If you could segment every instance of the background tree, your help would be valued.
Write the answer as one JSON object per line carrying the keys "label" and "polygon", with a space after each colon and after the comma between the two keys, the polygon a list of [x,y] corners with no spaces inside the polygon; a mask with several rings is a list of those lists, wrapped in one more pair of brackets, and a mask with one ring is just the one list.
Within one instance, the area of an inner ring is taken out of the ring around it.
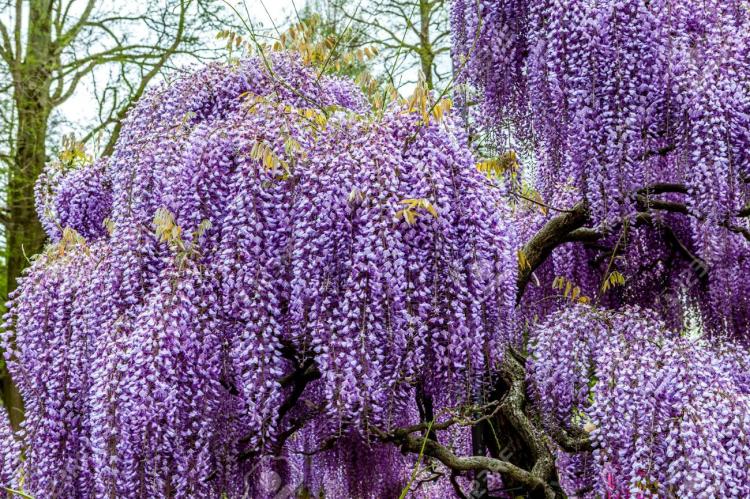
{"label": "background tree", "polygon": [[429,90],[447,82],[451,75],[449,18],[447,4],[444,0],[377,0],[355,3],[332,0],[333,5],[340,6],[346,18],[352,20],[356,28],[366,34],[368,43],[378,48],[381,54],[382,71],[387,82],[396,88],[416,82],[414,69],[419,69]]}
{"label": "background tree", "polygon": [[[16,280],[32,256],[42,249],[45,237],[34,207],[34,183],[49,157],[51,127],[55,111],[78,92],[84,83],[90,83],[97,100],[98,123],[93,123],[84,140],[105,136],[101,154],[110,154],[117,139],[122,119],[148,85],[180,55],[193,57],[203,48],[198,29],[205,30],[219,13],[213,3],[194,0],[137,2],[130,5],[76,0],[18,0],[3,2],[0,23],[0,81],[3,91],[0,109],[4,138],[2,156],[4,167],[6,200],[2,218],[5,229],[5,271],[2,284],[6,294],[16,288]],[[12,409],[11,416],[15,425],[20,415],[17,410],[20,403],[5,372],[2,376],[3,399]]]}
{"label": "background tree", "polygon": [[277,46],[303,54],[306,58],[308,63],[318,65],[327,74],[335,74],[348,77],[359,82],[363,82],[362,78],[371,78],[372,58],[377,54],[367,43],[367,35],[347,20],[342,10],[337,8],[330,2],[314,2],[308,4],[291,18],[292,25],[282,33]]}
{"label": "background tree", "polygon": [[[306,3],[299,13],[295,13],[291,20],[311,26],[311,32],[305,37],[312,43],[324,41],[330,52],[326,52],[325,57],[330,58],[327,71],[334,72],[348,76],[354,79],[363,71],[371,69],[366,62],[356,56],[356,51],[368,47],[368,34],[348,18],[342,4],[337,0],[314,0]],[[290,45],[290,49],[298,49]]]}

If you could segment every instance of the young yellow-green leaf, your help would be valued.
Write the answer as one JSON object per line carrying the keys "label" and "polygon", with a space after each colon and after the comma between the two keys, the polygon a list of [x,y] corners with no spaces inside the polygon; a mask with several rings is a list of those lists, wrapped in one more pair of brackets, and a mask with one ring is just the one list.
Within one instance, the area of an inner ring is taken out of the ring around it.
{"label": "young yellow-green leaf", "polygon": [[517,252],[518,260],[520,269],[523,270],[527,270],[531,268],[527,258],[523,250],[519,249]]}
{"label": "young yellow-green leaf", "polygon": [[111,219],[107,217],[107,218],[104,219],[103,224],[105,228],[110,236],[114,233],[116,227],[115,222]]}
{"label": "young yellow-green leaf", "polygon": [[[364,200],[364,193],[362,193],[359,189],[355,187],[350,192],[348,196],[348,201],[350,204],[354,203],[358,203]],[[397,212],[397,217],[399,216]]]}
{"label": "young yellow-green leaf", "polygon": [[212,225],[211,221],[207,219],[203,219],[199,225],[196,232],[197,237],[202,237],[206,232],[207,231],[211,229]]}
{"label": "young yellow-green leaf", "polygon": [[438,218],[438,213],[430,201],[424,198],[410,198],[399,201],[400,204],[406,205],[406,207],[403,211],[408,211],[412,213],[415,219],[418,214],[416,210],[420,209],[424,210],[430,214],[435,218]]}
{"label": "young yellow-green leaf", "polygon": [[556,277],[555,277],[552,284],[552,288],[555,289],[561,289],[563,285],[564,278],[562,276],[558,276]]}
{"label": "young yellow-green leaf", "polygon": [[617,286],[624,285],[626,281],[625,276],[620,272],[615,270],[610,273],[604,280],[601,287],[602,293],[606,292],[610,289]]}
{"label": "young yellow-green leaf", "polygon": [[0,488],[12,494],[20,497],[24,499],[34,499],[34,497],[22,491],[9,488],[4,486],[0,486]]}
{"label": "young yellow-green leaf", "polygon": [[415,212],[408,208],[406,208],[396,212],[396,218],[398,219],[403,218],[408,225],[414,225],[417,216]]}
{"label": "young yellow-green leaf", "polygon": [[438,218],[438,214],[437,211],[431,203],[426,199],[421,199],[420,202],[420,206],[431,214],[434,218]]}

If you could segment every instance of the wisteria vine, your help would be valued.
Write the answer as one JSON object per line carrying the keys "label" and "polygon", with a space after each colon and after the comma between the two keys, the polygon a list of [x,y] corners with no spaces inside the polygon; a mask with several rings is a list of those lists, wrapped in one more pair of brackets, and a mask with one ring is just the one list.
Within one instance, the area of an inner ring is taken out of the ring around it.
{"label": "wisteria vine", "polygon": [[[232,65],[212,65],[172,84],[151,91],[126,119],[113,157],[74,169],[53,163],[39,183],[37,205],[52,243],[26,273],[12,299],[5,338],[8,363],[27,406],[22,432],[26,450],[20,473],[23,487],[36,496],[95,497],[237,497],[252,492],[262,497],[260,477],[268,456],[283,456],[291,464],[329,437],[371,445],[374,434],[411,422],[415,389],[443,408],[469,404],[489,385],[488,374],[502,361],[505,345],[520,343],[513,321],[517,242],[501,190],[487,190],[462,132],[448,116],[429,117],[396,103],[381,116],[373,115],[363,94],[347,81],[319,75],[292,55],[273,54],[271,71],[260,56]],[[392,472],[370,480],[367,495],[404,486],[409,461],[394,455]],[[320,487],[332,458],[304,477],[309,488]],[[343,497],[349,485],[337,485]],[[299,419],[309,423],[296,432]]]}
{"label": "wisteria vine", "polygon": [[745,1],[638,0],[576,1],[456,1],[452,4],[453,54],[463,102],[478,101],[480,105],[467,108],[469,124],[488,135],[501,155],[515,149],[526,152],[520,175],[528,185],[516,188],[516,196],[531,202],[519,207],[519,225],[528,242],[523,248],[528,270],[522,271],[520,313],[528,323],[530,356],[528,367],[529,394],[551,433],[588,434],[594,450],[557,447],[557,472],[567,494],[596,497],[742,497],[747,495],[748,425],[747,371],[748,311],[746,280],[750,236],[747,219],[750,121],[750,12]]}
{"label": "wisteria vine", "polygon": [[[679,237],[680,243],[712,269],[708,287],[690,286],[689,301],[701,310],[706,328],[719,333],[742,337],[749,326],[746,282],[738,277],[747,273],[748,239],[748,175],[750,171],[750,12],[744,0],[696,2],[692,0],[532,1],[461,1],[453,3],[454,29],[462,34],[454,39],[455,66],[460,67],[459,79],[480,101],[472,120],[496,132],[498,148],[531,146],[534,154],[527,157],[528,173],[544,199],[552,202],[564,184],[575,188],[589,205],[592,222],[611,232],[616,242],[624,218],[643,226],[645,221],[637,212],[651,212],[659,219],[634,232],[620,249],[627,255],[621,268],[632,276],[647,275],[656,279],[634,287],[628,302],[649,306],[660,297],[654,292],[668,286],[673,296],[686,286],[683,278],[667,275],[674,266],[664,259],[664,223]],[[657,249],[649,254],[627,254],[641,246]],[[685,259],[685,250],[676,256]]]}
{"label": "wisteria vine", "polygon": [[543,323],[533,333],[529,375],[532,398],[556,424],[590,433],[595,449],[588,455],[567,455],[561,450],[561,462],[575,461],[572,466],[560,466],[558,470],[570,493],[594,497],[637,497],[692,496],[742,497],[750,493],[747,461],[750,456],[750,387],[747,382],[748,352],[742,346],[727,344],[718,349],[704,340],[672,334],[653,312],[632,308],[612,313],[580,304]]}
{"label": "wisteria vine", "polygon": [[[24,275],[11,297],[3,338],[6,360],[25,402],[25,421],[13,432],[0,417],[0,485],[41,497],[278,497],[280,493],[333,497],[507,497],[520,490],[531,497],[744,497],[750,495],[750,397],[747,284],[742,277],[748,264],[747,188],[750,93],[748,10],[744,1],[643,0],[588,2],[454,0],[452,22],[459,114],[420,87],[410,100],[372,109],[366,96],[350,81],[325,74],[288,52],[265,53],[228,64],[214,64],[148,92],[126,119],[111,158],[53,162],[37,183],[37,208],[51,243]],[[499,156],[478,161],[470,137],[483,130],[491,137]]]}

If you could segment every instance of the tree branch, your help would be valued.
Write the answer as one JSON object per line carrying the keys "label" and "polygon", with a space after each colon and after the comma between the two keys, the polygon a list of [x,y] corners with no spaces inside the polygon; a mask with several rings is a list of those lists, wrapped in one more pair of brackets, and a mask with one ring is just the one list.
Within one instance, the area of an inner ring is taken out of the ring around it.
{"label": "tree branch", "polygon": [[668,155],[672,152],[676,150],[676,144],[671,144],[656,150],[650,150],[645,152],[635,159],[642,161],[652,158],[651,157],[657,156],[664,157]]}
{"label": "tree branch", "polygon": [[[551,218],[533,238],[520,249],[524,257],[526,265],[521,266],[517,280],[517,289],[516,302],[519,303],[532,274],[546,259],[554,248],[565,242],[570,242],[569,234],[582,227],[589,219],[588,207],[585,202],[579,202],[570,211]],[[587,233],[587,237],[594,237],[593,233]]]}
{"label": "tree branch", "polygon": [[640,206],[645,210],[654,209],[676,213],[679,213],[687,215],[691,215],[689,208],[683,203],[668,201],[657,200],[649,198],[645,195],[639,194],[637,196],[637,200]]}
{"label": "tree branch", "polygon": [[183,41],[187,10],[190,0],[181,0],[180,5],[180,13],[177,31],[172,44],[163,52],[161,57],[154,65],[150,71],[143,76],[137,89],[131,96],[127,104],[121,108],[117,115],[116,123],[114,128],[103,151],[103,155],[108,156],[112,154],[121,129],[121,124],[128,112],[135,104],[145,91],[147,86],[150,82],[162,69],[171,56],[175,53],[180,45]]}
{"label": "tree branch", "polygon": [[688,194],[688,188],[684,184],[661,182],[663,183],[655,183],[644,187],[636,191],[636,195],[655,195],[672,192],[675,193]]}
{"label": "tree branch", "polygon": [[563,428],[549,418],[546,418],[544,424],[546,433],[551,437],[560,448],[567,452],[572,453],[586,452],[593,450],[593,445],[587,434],[580,432],[573,433]]}
{"label": "tree branch", "polygon": [[416,437],[401,428],[385,433],[377,430],[379,439],[385,442],[391,442],[400,446],[403,452],[420,453],[423,449],[423,454],[436,459],[451,470],[456,472],[479,471],[488,471],[499,474],[523,485],[531,492],[551,499],[557,496],[549,485],[533,474],[509,462],[497,458],[482,456],[476,456],[460,457],[446,447],[426,437]]}
{"label": "tree branch", "polygon": [[[88,0],[87,4],[76,23],[67,31],[54,41],[57,50],[61,50],[72,42],[78,35],[81,30],[86,24],[97,2],[94,0]],[[69,7],[74,2],[70,2]],[[67,15],[67,8],[66,13]]]}
{"label": "tree branch", "polygon": [[530,421],[524,410],[526,403],[526,375],[525,366],[514,351],[509,349],[504,356],[500,372],[502,378],[508,386],[508,390],[501,404],[501,413],[505,418],[518,433],[531,452],[534,463],[532,470],[532,474],[539,479],[546,481],[554,474],[554,457],[547,446],[546,435]]}
{"label": "tree branch", "polygon": [[[289,374],[278,381],[282,388],[290,388],[291,390],[289,394],[279,407],[278,414],[278,422],[281,423],[287,414],[296,406],[309,383],[321,378],[321,374],[314,359],[308,358],[301,362],[296,350],[290,343],[282,347],[282,356],[294,363],[295,369]],[[287,439],[308,422],[310,418],[301,417],[291,423],[288,429],[280,434],[274,444],[276,448],[280,451]],[[255,456],[254,450],[240,454],[239,459],[246,460]],[[240,444],[245,444],[250,440],[249,436],[240,440]]]}

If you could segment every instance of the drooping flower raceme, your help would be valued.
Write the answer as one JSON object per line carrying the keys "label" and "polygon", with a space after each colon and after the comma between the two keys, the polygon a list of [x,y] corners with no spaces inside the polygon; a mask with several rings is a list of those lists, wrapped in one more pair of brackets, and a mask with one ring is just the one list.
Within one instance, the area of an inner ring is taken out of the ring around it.
{"label": "drooping flower raceme", "polygon": [[[0,487],[13,489],[17,486],[19,466],[20,466],[20,446],[18,440],[13,434],[6,412],[3,409],[0,413]],[[3,491],[0,496],[5,497],[5,492]]]}
{"label": "drooping flower raceme", "polygon": [[[24,445],[23,486],[39,497],[274,497],[278,491],[265,479],[286,476],[330,497],[395,496],[402,488],[415,462],[370,438],[377,432],[421,420],[414,399],[431,399],[434,413],[482,399],[489,391],[509,346],[523,352],[522,316],[530,329],[529,389],[535,408],[543,410],[542,423],[591,434],[595,451],[573,455],[558,451],[557,470],[567,492],[585,489],[601,495],[746,495],[748,359],[742,348],[712,346],[673,334],[653,312],[631,306],[618,313],[582,306],[560,310],[560,300],[516,308],[517,249],[543,221],[507,204],[505,185],[477,171],[466,134],[449,115],[442,117],[395,104],[376,114],[351,82],[319,74],[287,53],[214,65],[149,92],[128,116],[112,157],[72,171],[51,166],[38,188],[39,212],[53,244],[35,260],[12,295],[4,339],[8,364],[26,402],[27,418],[19,435]],[[536,61],[540,68],[516,74],[530,79],[497,99],[504,106],[549,103],[565,117],[558,130],[551,115],[532,115],[543,137],[538,176],[545,185],[571,186],[554,200],[568,207],[586,195],[604,226],[632,208],[631,200],[611,200],[613,176],[622,170],[591,166],[592,177],[568,173],[569,160],[595,161],[567,135],[581,117],[564,106],[569,91],[582,81],[555,77],[562,69],[547,59],[547,22],[559,31],[593,7],[583,3],[549,17],[539,4],[516,20],[511,15],[525,3],[508,3],[492,18],[493,3],[484,2],[482,19],[497,19],[512,29],[536,25],[533,54],[523,48],[527,38],[510,33],[485,54],[520,46],[500,66]],[[636,225],[599,240],[602,246],[642,261],[624,264],[612,255],[605,264],[625,271],[641,264],[660,269],[671,253],[664,245],[650,255],[661,226]],[[650,18],[649,9],[595,12],[606,28],[596,39],[640,41],[629,22]],[[588,144],[618,158],[634,150],[611,130],[634,134],[597,106],[590,116],[607,121]],[[598,286],[602,275],[582,267],[587,260],[569,247],[538,272],[543,278],[575,269],[589,285]],[[653,272],[615,298],[604,296],[601,305],[649,302],[663,273]],[[470,453],[468,430],[441,431],[440,441],[461,453]],[[658,156],[644,161],[660,174],[679,164],[677,157]],[[440,478],[417,493],[444,498],[452,484]],[[590,25],[585,22],[559,51],[585,45]],[[665,217],[676,237],[699,234],[692,222],[677,224]],[[607,82],[622,66],[597,64],[589,68]],[[708,308],[717,315],[728,299],[714,291]],[[652,174],[627,170],[626,188]],[[519,120],[532,116],[521,107],[501,116]],[[492,26],[476,19],[464,37]],[[485,76],[510,90],[517,80]],[[711,442],[710,459],[696,442]],[[689,250],[706,248],[692,240]]]}
{"label": "drooping flower raceme", "polygon": [[[491,130],[500,129],[532,144],[534,186],[548,202],[556,196],[560,185],[571,184],[590,205],[593,222],[612,228],[646,209],[679,234],[680,243],[699,257],[712,272],[708,287],[697,295],[682,278],[662,279],[664,259],[652,255],[627,278],[650,274],[654,279],[633,279],[639,287],[629,303],[648,304],[666,286],[672,287],[670,294],[686,293],[701,310],[706,328],[714,332],[743,336],[749,327],[746,285],[739,277],[747,273],[750,242],[742,210],[748,203],[747,181],[750,165],[750,13],[744,0],[679,0],[534,1],[454,1],[453,5],[454,56],[459,78],[477,94],[481,106],[476,118]],[[665,236],[644,230],[637,238],[652,244]],[[568,273],[587,271],[587,265],[568,269]],[[647,188],[656,185],[669,192],[661,194]],[[650,294],[641,285],[651,283]]]}
{"label": "drooping flower raceme", "polygon": [[[261,59],[249,59],[232,66],[213,65],[147,94],[127,117],[113,156],[71,172],[52,166],[38,188],[40,213],[53,243],[33,262],[13,296],[5,336],[9,366],[26,402],[24,486],[36,496],[95,497],[236,497],[262,489],[256,481],[266,456],[292,455],[331,437],[367,442],[371,429],[413,422],[415,387],[432,395],[438,408],[474,401],[509,344],[520,345],[514,321],[517,240],[501,186],[491,186],[475,168],[465,135],[448,116],[429,120],[394,103],[382,116],[371,113],[363,96],[349,81],[323,76],[286,54],[274,54],[271,73]],[[391,458],[371,493],[399,489],[410,465],[396,453],[383,451]],[[315,373],[297,404],[300,369],[305,365]],[[310,428],[290,439],[300,421],[308,421]]]}
{"label": "drooping flower raceme", "polygon": [[750,360],[750,352],[738,345],[711,346],[706,341],[673,335],[654,314],[640,309],[628,309],[615,313],[577,305],[567,310],[560,316],[536,327],[532,334],[532,361],[528,375],[536,401],[557,424],[569,430],[578,429],[591,434],[594,445],[593,455],[560,456],[559,461],[575,460],[575,466],[558,468],[572,495],[577,490],[589,490],[590,495],[661,497],[669,495],[686,496],[746,497],[749,493],[750,473],[747,463],[750,458],[750,393],[745,372]]}
{"label": "drooping flower raceme", "polygon": [[[530,321],[530,395],[548,423],[573,432],[589,432],[594,442],[594,453],[558,454],[557,470],[567,494],[611,497],[743,497],[748,495],[748,396],[746,374],[750,303],[746,279],[750,254],[747,229],[748,121],[750,114],[750,14],[745,1],[639,0],[571,1],[458,1],[452,3],[453,52],[464,103],[477,99],[480,105],[466,108],[471,126],[484,126],[499,148],[526,144],[533,150],[522,173],[547,205],[564,211],[580,201],[588,204],[591,226],[601,233],[592,244],[562,244],[536,272],[519,310]],[[598,307],[570,306],[570,289],[597,302]],[[521,218],[523,227],[540,227],[539,221]],[[553,289],[554,282],[563,282],[564,296]]]}
{"label": "drooping flower raceme", "polygon": [[51,164],[37,181],[36,190],[37,211],[47,233],[53,241],[60,240],[64,228],[71,228],[87,239],[97,239],[103,237],[106,232],[105,220],[110,214],[112,202],[111,190],[107,176],[106,158],[93,163],[70,169],[66,172],[62,163]]}

